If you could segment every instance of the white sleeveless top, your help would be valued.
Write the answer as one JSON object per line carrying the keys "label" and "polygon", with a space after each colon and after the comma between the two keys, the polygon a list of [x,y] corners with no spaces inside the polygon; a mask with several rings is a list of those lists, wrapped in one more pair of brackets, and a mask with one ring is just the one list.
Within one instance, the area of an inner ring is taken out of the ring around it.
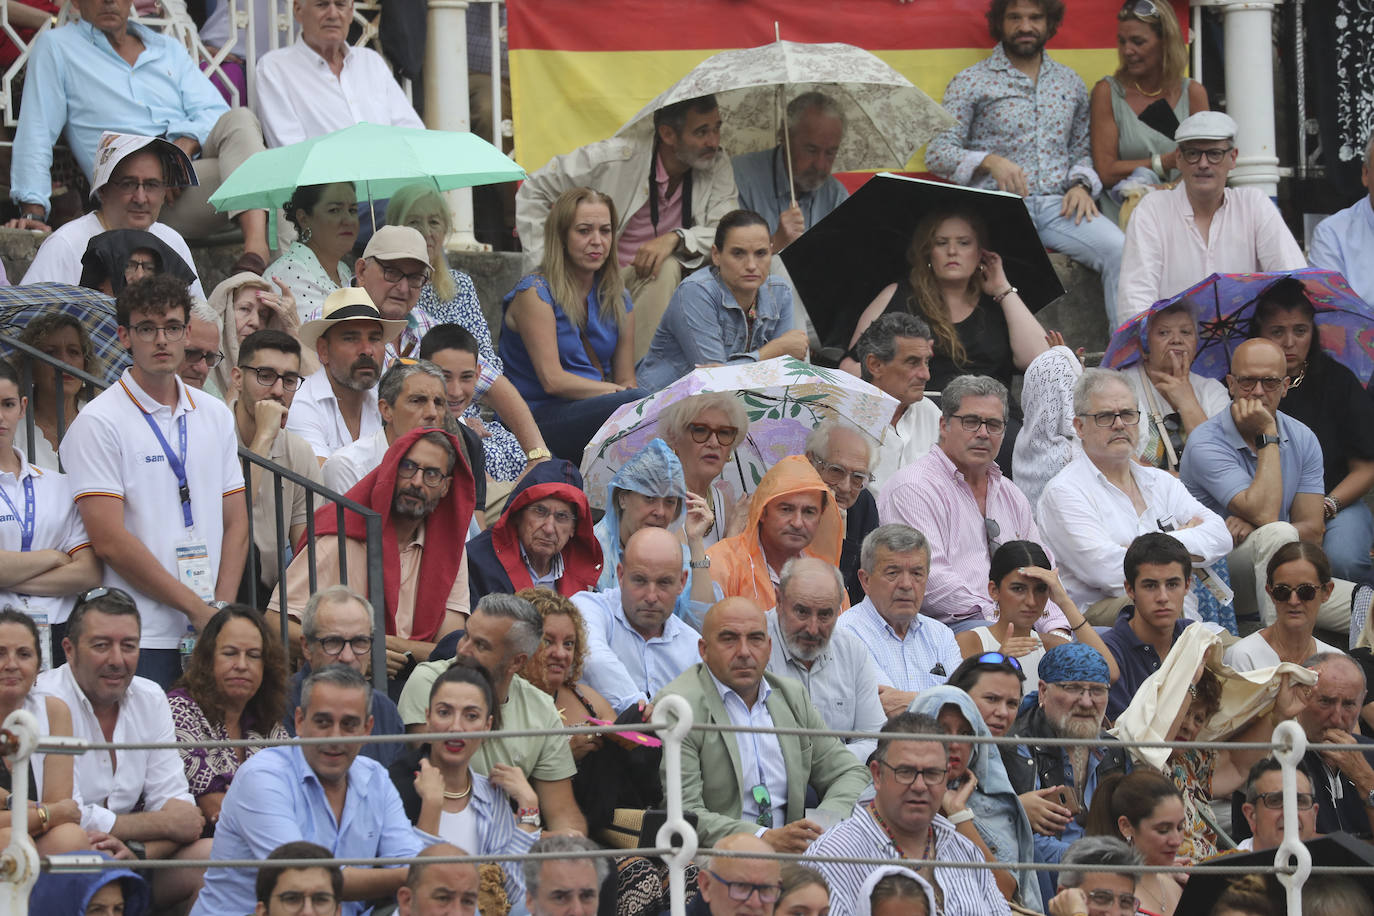
{"label": "white sleeveless top", "polygon": [[[1036,690],[1038,683],[1038,663],[1046,652],[1042,642],[1039,647],[1027,655],[1021,656],[1015,659],[1020,665],[1025,676],[1023,684],[1023,696],[1026,692]],[[984,651],[991,651],[996,652],[1001,650],[1001,645],[997,638],[992,634],[989,627],[977,627],[970,631],[978,636]]]}

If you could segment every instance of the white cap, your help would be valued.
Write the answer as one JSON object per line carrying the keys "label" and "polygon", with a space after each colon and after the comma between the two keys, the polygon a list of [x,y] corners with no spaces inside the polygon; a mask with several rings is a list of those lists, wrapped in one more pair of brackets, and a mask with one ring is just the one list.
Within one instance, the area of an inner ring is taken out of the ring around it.
{"label": "white cap", "polygon": [[1192,140],[1235,140],[1238,130],[1236,122],[1228,115],[1215,111],[1203,111],[1190,116],[1183,121],[1176,130],[1174,138],[1177,142]]}
{"label": "white cap", "polygon": [[132,154],[151,147],[163,160],[169,183],[179,187],[197,186],[198,181],[190,159],[180,148],[165,139],[106,131],[102,134],[97,146],[91,196],[94,200],[98,191],[108,182],[119,163]]}

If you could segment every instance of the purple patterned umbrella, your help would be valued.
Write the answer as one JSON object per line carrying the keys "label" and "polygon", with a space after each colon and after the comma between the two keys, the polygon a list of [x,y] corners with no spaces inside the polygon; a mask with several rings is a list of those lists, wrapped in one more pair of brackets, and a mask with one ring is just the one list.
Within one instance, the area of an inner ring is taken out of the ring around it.
{"label": "purple patterned umbrella", "polygon": [[1240,343],[1248,339],[1256,301],[1276,281],[1290,277],[1300,280],[1315,308],[1315,319],[1319,344],[1336,360],[1350,369],[1365,386],[1374,374],[1374,309],[1355,294],[1341,273],[1313,267],[1290,272],[1214,274],[1175,296],[1159,302],[1124,323],[1114,334],[1101,363],[1105,368],[1122,369],[1141,361],[1149,316],[1184,300],[1190,302],[1198,319],[1198,351],[1191,370],[1200,375],[1221,380],[1230,370],[1231,354]]}

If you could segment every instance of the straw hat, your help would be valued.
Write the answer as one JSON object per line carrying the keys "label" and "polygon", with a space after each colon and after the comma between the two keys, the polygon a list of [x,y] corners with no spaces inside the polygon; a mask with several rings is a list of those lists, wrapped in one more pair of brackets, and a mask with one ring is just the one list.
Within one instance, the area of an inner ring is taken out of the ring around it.
{"label": "straw hat", "polygon": [[336,290],[328,295],[323,305],[320,318],[305,323],[300,329],[299,338],[303,347],[313,348],[318,338],[334,326],[349,321],[366,320],[378,322],[383,330],[383,343],[389,343],[395,340],[407,326],[407,321],[384,319],[365,289],[349,287]]}

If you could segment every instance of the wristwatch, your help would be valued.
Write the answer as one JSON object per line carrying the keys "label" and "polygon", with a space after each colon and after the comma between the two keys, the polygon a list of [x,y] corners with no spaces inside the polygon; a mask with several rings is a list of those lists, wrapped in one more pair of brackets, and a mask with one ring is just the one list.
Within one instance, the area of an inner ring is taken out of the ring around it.
{"label": "wristwatch", "polygon": [[529,451],[526,454],[528,462],[532,462],[552,458],[552,452],[546,447],[540,447]]}
{"label": "wristwatch", "polygon": [[1364,801],[1367,808],[1374,809],[1374,790],[1371,790],[1367,796]]}
{"label": "wristwatch", "polygon": [[710,569],[711,563],[709,556],[705,556],[701,561],[689,561],[689,568],[694,570],[703,569]]}
{"label": "wristwatch", "polygon": [[1254,439],[1256,452],[1271,444],[1278,445],[1280,441],[1279,435],[1259,434]]}

